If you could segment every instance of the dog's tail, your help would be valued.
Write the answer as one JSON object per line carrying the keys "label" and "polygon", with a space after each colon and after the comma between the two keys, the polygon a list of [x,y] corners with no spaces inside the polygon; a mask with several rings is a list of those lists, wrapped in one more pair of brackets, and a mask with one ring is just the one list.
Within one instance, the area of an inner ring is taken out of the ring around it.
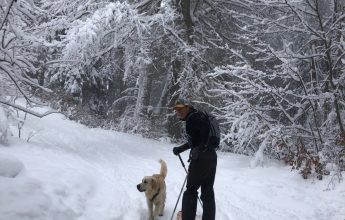
{"label": "dog's tail", "polygon": [[160,175],[161,175],[165,178],[167,175],[167,165],[165,161],[161,159],[159,161],[161,164]]}

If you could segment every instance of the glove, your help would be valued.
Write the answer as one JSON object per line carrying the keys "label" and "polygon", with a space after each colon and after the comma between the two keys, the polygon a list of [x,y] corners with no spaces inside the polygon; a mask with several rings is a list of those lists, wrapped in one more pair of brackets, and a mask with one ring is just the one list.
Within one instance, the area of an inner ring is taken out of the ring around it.
{"label": "glove", "polygon": [[175,147],[173,148],[173,152],[176,156],[177,155],[183,152],[185,150],[181,147]]}

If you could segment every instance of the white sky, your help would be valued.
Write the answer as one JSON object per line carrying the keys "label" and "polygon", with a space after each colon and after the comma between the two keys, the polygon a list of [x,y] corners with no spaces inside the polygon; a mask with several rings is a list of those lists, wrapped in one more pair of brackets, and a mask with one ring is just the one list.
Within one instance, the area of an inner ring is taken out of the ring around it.
{"label": "white sky", "polygon": [[[136,186],[144,176],[159,172],[160,165],[157,160],[163,158],[168,164],[167,187],[167,200],[164,218],[159,216],[158,220],[170,220],[185,174],[178,158],[172,154],[172,144],[146,139],[136,136],[99,129],[91,129],[71,121],[58,114],[54,114],[41,119],[29,116],[25,122],[22,138],[18,140],[16,128],[12,126],[13,134],[7,146],[0,145],[0,220],[143,220],[147,219],[147,210],[144,194],[137,191]],[[339,182],[335,175],[328,176],[322,181],[311,179],[305,180],[295,171],[277,161],[265,160],[263,167],[250,167],[252,158],[228,153],[219,153],[218,166],[215,185],[217,212],[216,220],[310,220],[345,220],[345,182]],[[188,153],[183,153],[183,157],[186,162]],[[33,132],[37,133],[26,142]],[[199,206],[198,213],[202,211]]]}

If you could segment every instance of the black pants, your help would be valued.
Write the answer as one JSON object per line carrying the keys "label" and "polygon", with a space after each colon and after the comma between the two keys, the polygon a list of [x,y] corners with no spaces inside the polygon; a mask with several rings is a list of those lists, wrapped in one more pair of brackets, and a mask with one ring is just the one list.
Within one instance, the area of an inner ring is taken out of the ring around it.
{"label": "black pants", "polygon": [[182,220],[195,220],[196,213],[197,207],[197,200],[198,194],[197,190],[201,187],[201,198],[203,205],[203,211],[202,220],[215,220],[215,215],[216,209],[214,192],[213,187],[215,178],[217,163],[217,158],[211,159],[202,159],[192,160],[189,166],[188,172],[187,183],[187,188],[183,195],[182,204]]}

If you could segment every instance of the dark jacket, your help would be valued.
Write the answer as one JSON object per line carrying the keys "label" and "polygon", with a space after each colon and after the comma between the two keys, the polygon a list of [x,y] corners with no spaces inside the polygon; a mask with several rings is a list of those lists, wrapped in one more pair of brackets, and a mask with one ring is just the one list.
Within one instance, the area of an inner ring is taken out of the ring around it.
{"label": "dark jacket", "polygon": [[210,126],[208,121],[202,115],[197,109],[191,108],[186,117],[182,120],[186,122],[186,131],[188,142],[180,146],[184,150],[191,149],[190,155],[190,159],[207,158],[215,158],[216,154],[214,150],[210,150],[206,148],[206,144],[208,140]]}

